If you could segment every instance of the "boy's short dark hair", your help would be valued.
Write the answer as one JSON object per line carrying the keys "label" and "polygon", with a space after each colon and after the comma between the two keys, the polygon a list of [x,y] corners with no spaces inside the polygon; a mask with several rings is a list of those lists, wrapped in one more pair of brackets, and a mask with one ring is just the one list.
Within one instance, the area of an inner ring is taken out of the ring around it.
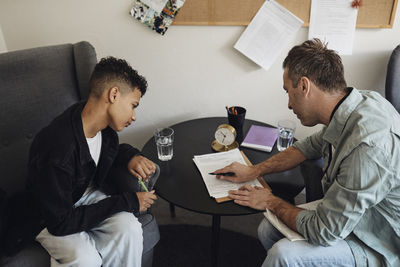
{"label": "boy's short dark hair", "polygon": [[105,57],[100,60],[96,65],[89,81],[90,95],[99,98],[105,90],[111,88],[111,86],[117,86],[122,93],[125,93],[133,91],[136,88],[140,90],[142,96],[144,95],[147,89],[147,82],[145,78],[137,73],[126,61],[122,59],[118,59],[114,57]]}
{"label": "boy's short dark hair", "polygon": [[339,90],[346,90],[347,85],[344,76],[344,68],[340,56],[333,50],[327,48],[326,44],[322,43],[319,39],[315,38],[315,39],[306,41],[292,48],[289,52],[283,63],[283,68],[288,68],[288,78],[293,82],[293,87],[297,87],[300,78],[304,76],[308,78],[323,91],[331,92]]}

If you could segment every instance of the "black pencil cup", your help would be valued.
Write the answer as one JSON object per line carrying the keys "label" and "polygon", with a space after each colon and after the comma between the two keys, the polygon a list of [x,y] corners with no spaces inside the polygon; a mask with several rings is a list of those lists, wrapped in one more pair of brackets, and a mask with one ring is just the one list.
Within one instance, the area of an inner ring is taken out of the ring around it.
{"label": "black pencil cup", "polygon": [[236,136],[236,140],[240,145],[243,140],[243,126],[245,119],[246,109],[242,107],[238,106],[232,106],[227,109],[228,119],[229,124],[235,128],[237,134]]}

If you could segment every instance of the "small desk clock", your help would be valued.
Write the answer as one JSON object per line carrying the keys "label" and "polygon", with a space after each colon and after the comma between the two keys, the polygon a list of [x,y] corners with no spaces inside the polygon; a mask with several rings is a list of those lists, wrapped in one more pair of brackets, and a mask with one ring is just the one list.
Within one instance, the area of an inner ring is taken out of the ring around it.
{"label": "small desk clock", "polygon": [[235,141],[236,136],[236,132],[235,128],[228,124],[223,124],[219,125],[215,132],[215,139],[212,143],[211,145],[213,150],[220,152],[225,151],[226,151],[239,147],[239,145],[237,141]]}

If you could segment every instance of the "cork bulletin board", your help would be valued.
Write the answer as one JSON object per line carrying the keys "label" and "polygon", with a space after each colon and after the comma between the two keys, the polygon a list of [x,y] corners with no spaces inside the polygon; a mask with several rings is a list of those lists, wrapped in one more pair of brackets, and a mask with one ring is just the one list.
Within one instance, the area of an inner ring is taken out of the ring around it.
{"label": "cork bulletin board", "polygon": [[[244,26],[248,25],[251,20],[265,1],[266,0],[186,0],[184,5],[178,14],[174,21],[173,25],[240,25]],[[363,4],[359,9],[357,21],[357,28],[391,28],[393,25],[398,0],[363,0]],[[310,17],[311,0],[275,0],[305,22],[303,26],[308,26]]]}

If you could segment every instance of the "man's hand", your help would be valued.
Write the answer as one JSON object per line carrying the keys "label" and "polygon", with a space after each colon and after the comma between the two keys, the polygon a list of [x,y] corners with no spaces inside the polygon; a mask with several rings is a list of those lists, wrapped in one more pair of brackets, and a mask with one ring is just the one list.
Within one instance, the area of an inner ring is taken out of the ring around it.
{"label": "man's hand", "polygon": [[144,181],[145,181],[152,176],[151,175],[155,172],[156,168],[154,163],[148,159],[140,155],[137,155],[130,160],[128,164],[128,169],[134,176],[143,180]]}
{"label": "man's hand", "polygon": [[238,190],[233,190],[229,191],[229,197],[233,199],[235,203],[243,206],[247,206],[259,210],[266,210],[271,202],[272,202],[275,197],[272,193],[270,189],[266,188],[258,187],[259,186],[253,187],[247,184],[243,186]]}
{"label": "man's hand", "polygon": [[139,201],[139,211],[141,212],[145,211],[149,208],[151,207],[151,206],[157,198],[157,197],[154,190],[153,190],[149,192],[138,192],[136,193]]}
{"label": "man's hand", "polygon": [[217,175],[216,178],[219,179],[227,180],[232,182],[239,183],[249,181],[254,179],[259,176],[257,169],[253,166],[249,166],[241,164],[237,162],[235,162],[221,169],[215,170],[214,173],[219,173],[232,172],[236,175],[232,176],[225,176]]}
{"label": "man's hand", "polygon": [[238,190],[233,190],[229,191],[229,197],[233,199],[235,203],[253,208],[253,209],[264,210],[268,209],[273,213],[288,226],[293,230],[297,232],[296,223],[296,218],[298,214],[302,209],[292,205],[272,194],[271,190],[267,188],[257,187],[259,186],[253,187],[249,185],[244,185]]}

